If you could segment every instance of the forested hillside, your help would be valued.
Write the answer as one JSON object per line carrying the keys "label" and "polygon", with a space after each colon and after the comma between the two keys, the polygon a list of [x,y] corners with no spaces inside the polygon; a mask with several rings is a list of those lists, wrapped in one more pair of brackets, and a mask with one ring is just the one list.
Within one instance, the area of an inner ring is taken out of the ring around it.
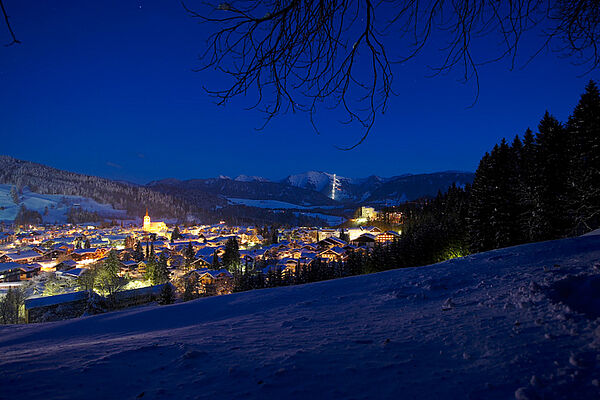
{"label": "forested hillside", "polygon": [[125,209],[130,216],[140,216],[144,214],[146,207],[152,210],[153,215],[160,217],[183,218],[189,213],[198,211],[194,206],[173,196],[156,191],[146,187],[117,182],[108,179],[69,172],[31,162],[19,160],[8,156],[0,155],[0,183],[14,185],[19,192],[27,186],[31,191],[42,194],[55,194],[88,197],[100,203],[109,204],[116,209]]}

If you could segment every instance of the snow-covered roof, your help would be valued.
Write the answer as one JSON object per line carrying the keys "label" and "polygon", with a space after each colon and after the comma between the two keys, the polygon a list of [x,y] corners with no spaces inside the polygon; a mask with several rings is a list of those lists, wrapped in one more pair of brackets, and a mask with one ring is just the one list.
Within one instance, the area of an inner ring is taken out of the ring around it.
{"label": "snow-covered roof", "polygon": [[40,258],[41,256],[38,252],[31,250],[26,250],[28,251],[18,252],[7,253],[3,255],[14,261],[24,260],[32,258]]}
{"label": "snow-covered roof", "polygon": [[62,294],[53,296],[38,297],[30,298],[25,300],[25,308],[29,310],[36,308],[50,306],[70,302],[86,299],[89,293],[85,291],[75,292]]}
{"label": "snow-covered roof", "polygon": [[0,272],[4,272],[12,270],[21,268],[23,264],[21,264],[14,262],[6,262],[4,263],[0,263]]}

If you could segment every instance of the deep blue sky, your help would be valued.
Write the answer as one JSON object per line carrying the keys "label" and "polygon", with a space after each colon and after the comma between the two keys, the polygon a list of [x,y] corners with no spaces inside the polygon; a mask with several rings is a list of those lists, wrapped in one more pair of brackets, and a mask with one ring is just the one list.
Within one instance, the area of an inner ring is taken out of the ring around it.
{"label": "deep blue sky", "polygon": [[[342,125],[328,124],[320,136],[313,132],[306,115],[285,115],[260,132],[254,130],[263,120],[257,111],[247,111],[243,100],[235,101],[224,107],[217,106],[201,87],[220,83],[218,75],[191,71],[200,65],[197,57],[203,48],[207,29],[188,16],[177,1],[108,0],[100,1],[61,1],[5,0],[14,30],[23,44],[0,48],[0,153],[72,171],[143,183],[155,179],[174,177],[183,179],[242,174],[263,176],[274,179],[309,170],[322,170],[344,176],[359,177],[375,174],[383,176],[445,170],[475,170],[481,156],[503,137],[522,133],[529,125],[534,129],[546,109],[564,121],[571,112],[588,79],[598,79],[598,72],[581,76],[586,70],[550,54],[543,54],[523,69],[510,71],[506,62],[480,67],[481,94],[474,108],[468,108],[474,97],[473,85],[458,82],[458,74],[430,78],[427,66],[436,62],[435,48],[415,60],[395,69],[395,90],[401,95],[390,100],[387,113],[379,118],[371,135],[364,144],[347,153],[334,147],[354,144],[361,132]],[[0,23],[0,42],[9,42],[8,30]],[[193,8],[198,2],[191,0],[187,4]]]}

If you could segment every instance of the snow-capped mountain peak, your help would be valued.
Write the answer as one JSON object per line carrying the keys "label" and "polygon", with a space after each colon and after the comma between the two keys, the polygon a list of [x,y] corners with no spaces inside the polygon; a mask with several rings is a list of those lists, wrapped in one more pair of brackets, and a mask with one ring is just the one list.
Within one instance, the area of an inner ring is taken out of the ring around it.
{"label": "snow-capped mountain peak", "polygon": [[237,181],[242,182],[270,182],[270,180],[266,178],[258,176],[251,176],[242,174],[238,176],[233,180]]}

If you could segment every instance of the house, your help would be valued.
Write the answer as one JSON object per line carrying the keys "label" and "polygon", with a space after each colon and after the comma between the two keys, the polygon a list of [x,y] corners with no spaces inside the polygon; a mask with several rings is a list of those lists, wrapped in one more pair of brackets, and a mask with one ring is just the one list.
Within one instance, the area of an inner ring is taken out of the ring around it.
{"label": "house", "polygon": [[375,242],[376,236],[370,233],[364,233],[357,238],[353,240],[351,240],[351,244],[354,246],[360,247],[373,248],[375,247]]}
{"label": "house", "polygon": [[121,271],[120,271],[122,275],[128,275],[132,278],[139,278],[143,276],[142,271],[145,271],[145,264],[142,266],[142,263],[134,260],[129,261],[122,261],[121,264]]}
{"label": "house", "polygon": [[14,262],[5,262],[0,264],[0,282],[14,282],[23,280],[27,280],[39,274],[42,266],[39,264],[25,264]]}
{"label": "house", "polygon": [[0,244],[4,244],[11,243],[15,238],[14,232],[10,231],[6,231],[8,232],[0,232]]}
{"label": "house", "polygon": [[375,238],[376,243],[383,244],[385,244],[399,240],[400,236],[401,235],[396,232],[392,231],[387,231],[377,235]]}
{"label": "house", "polygon": [[172,285],[169,283],[159,285],[144,287],[136,289],[116,292],[114,298],[115,308],[125,308],[149,303],[157,301],[164,286],[167,285]]}
{"label": "house", "polygon": [[299,265],[300,263],[298,259],[290,258],[286,258],[279,260],[275,266],[275,268],[280,269],[281,269],[283,275],[289,274],[293,274],[299,272]]}
{"label": "house", "polygon": [[318,242],[317,244],[320,249],[325,249],[333,247],[342,247],[347,245],[348,243],[343,240],[333,236],[324,239]]}
{"label": "house", "polygon": [[70,270],[77,267],[77,263],[73,260],[66,260],[59,263],[55,266],[56,271],[65,271]]}
{"label": "house", "polygon": [[14,262],[22,264],[26,264],[34,262],[39,260],[43,257],[40,253],[33,250],[28,250],[26,251],[18,252],[6,253],[0,258],[0,262]]}
{"label": "house", "polygon": [[73,251],[70,255],[74,261],[79,262],[87,260],[97,260],[103,257],[108,251],[108,249],[102,248],[90,248],[86,249],[77,249]]}
{"label": "house", "polygon": [[325,250],[318,254],[319,257],[328,261],[333,262],[337,262],[344,261],[347,257],[346,250],[338,246],[334,246]]}
{"label": "house", "polygon": [[370,207],[362,206],[357,210],[356,215],[357,219],[368,221],[375,220],[377,216],[377,213],[374,208]]}
{"label": "house", "polygon": [[22,264],[14,262],[2,262],[0,265],[0,282],[13,282],[20,281],[21,271]]}
{"label": "house", "polygon": [[27,323],[54,321],[78,317],[82,315],[85,311],[90,293],[86,291],[80,291],[78,292],[68,293],[52,296],[25,299],[25,319]]}
{"label": "house", "polygon": [[233,292],[233,276],[226,269],[216,270],[200,269],[202,270],[195,270],[190,272],[187,276],[196,275],[197,281],[197,291],[202,295],[208,296],[217,295],[229,294]]}

